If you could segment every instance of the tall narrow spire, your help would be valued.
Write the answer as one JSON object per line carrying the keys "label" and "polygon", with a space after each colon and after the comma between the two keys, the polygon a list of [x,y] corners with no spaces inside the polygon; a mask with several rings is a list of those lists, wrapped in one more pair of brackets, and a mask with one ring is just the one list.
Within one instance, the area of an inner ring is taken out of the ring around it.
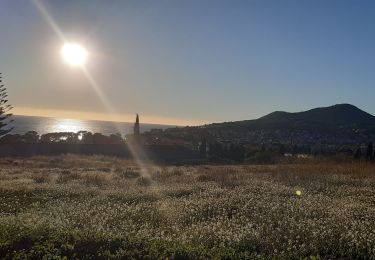
{"label": "tall narrow spire", "polygon": [[139,136],[140,132],[139,120],[139,116],[140,115],[136,114],[136,121],[134,125],[134,134],[135,136]]}

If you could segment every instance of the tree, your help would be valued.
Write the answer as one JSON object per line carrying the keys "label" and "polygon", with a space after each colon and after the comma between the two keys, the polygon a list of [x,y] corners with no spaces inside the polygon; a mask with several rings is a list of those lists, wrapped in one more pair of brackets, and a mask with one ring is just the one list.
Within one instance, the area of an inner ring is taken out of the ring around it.
{"label": "tree", "polygon": [[362,155],[361,149],[362,148],[358,147],[354,155],[354,159],[356,160],[360,160]]}
{"label": "tree", "polygon": [[0,139],[0,143],[5,144],[10,144],[23,143],[23,140],[22,135],[18,134],[8,134],[4,136]]}
{"label": "tree", "polygon": [[285,152],[285,148],[284,144],[280,143],[278,147],[278,151],[280,155],[284,156]]}
{"label": "tree", "polygon": [[79,142],[79,143],[84,144],[93,144],[93,134],[91,132],[87,131],[80,131],[76,133],[78,134],[77,135]]}
{"label": "tree", "polygon": [[368,145],[366,153],[366,160],[371,161],[369,160],[373,160],[373,144],[371,141]]}
{"label": "tree", "polygon": [[243,145],[239,144],[233,146],[230,156],[235,162],[239,162],[240,163],[244,162],[245,158],[245,147]]}
{"label": "tree", "polygon": [[13,130],[13,127],[9,128],[4,128],[10,123],[14,121],[9,119],[12,115],[13,114],[9,113],[10,111],[13,107],[12,106],[8,104],[6,87],[5,86],[1,84],[2,82],[2,74],[0,73],[0,137],[1,137],[7,134]]}
{"label": "tree", "polygon": [[203,137],[200,143],[199,148],[200,155],[204,157],[205,158],[206,156],[207,142],[205,137]]}
{"label": "tree", "polygon": [[93,136],[93,144],[109,144],[109,138],[106,136],[100,133],[94,133]]}
{"label": "tree", "polygon": [[[215,141],[215,142],[209,144],[208,149],[208,155],[209,159],[214,161],[216,160],[220,160],[222,159],[224,155],[224,151],[223,147],[220,143]],[[207,153],[206,154],[207,156]]]}
{"label": "tree", "polygon": [[43,143],[65,143],[74,144],[78,142],[78,136],[76,133],[72,132],[55,132],[51,133],[43,134],[40,138],[40,142]]}
{"label": "tree", "polygon": [[139,116],[140,115],[136,114],[136,121],[134,125],[134,136],[138,136],[137,137],[140,135],[140,127],[139,120]]}
{"label": "tree", "polygon": [[123,142],[123,140],[120,133],[115,133],[117,134],[111,134],[109,137],[109,143],[114,144],[122,144]]}
{"label": "tree", "polygon": [[37,132],[35,131],[30,131],[26,132],[23,136],[24,142],[29,144],[33,144],[38,143],[39,140],[39,136]]}

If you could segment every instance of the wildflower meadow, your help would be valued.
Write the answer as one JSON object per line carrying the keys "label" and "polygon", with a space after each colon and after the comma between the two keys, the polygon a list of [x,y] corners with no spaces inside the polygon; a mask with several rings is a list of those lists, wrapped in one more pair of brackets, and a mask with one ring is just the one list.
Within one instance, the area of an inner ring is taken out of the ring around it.
{"label": "wildflower meadow", "polygon": [[0,258],[11,259],[210,259],[375,259],[375,166],[367,163],[349,162],[344,163],[308,161],[302,163],[271,165],[228,165],[168,166],[146,165],[141,167],[134,162],[110,157],[65,155],[57,157],[36,157],[25,159],[0,159]]}

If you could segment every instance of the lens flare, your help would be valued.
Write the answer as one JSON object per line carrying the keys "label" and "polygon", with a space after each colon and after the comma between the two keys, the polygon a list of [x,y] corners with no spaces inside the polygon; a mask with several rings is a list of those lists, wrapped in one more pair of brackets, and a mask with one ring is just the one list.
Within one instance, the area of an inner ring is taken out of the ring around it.
{"label": "lens flare", "polygon": [[[81,67],[81,68],[89,83],[100,99],[105,108],[106,108],[107,112],[111,114],[115,112],[115,111],[102,89],[102,86],[96,81],[92,75],[88,70],[85,65],[89,54],[87,50],[82,46],[80,44],[69,42],[60,28],[43,4],[41,0],[32,0],[32,2],[46,22],[52,29],[64,44],[61,50],[61,54],[63,58],[67,63],[73,67]],[[141,170],[142,175],[146,177],[150,177],[150,171],[155,167],[149,158],[147,158],[147,154],[138,147],[130,143],[129,142],[128,146],[136,162],[139,166]],[[118,130],[121,132],[121,129]]]}
{"label": "lens flare", "polygon": [[82,66],[86,64],[88,54],[87,50],[82,46],[78,44],[74,43],[65,43],[61,49],[61,53],[64,60],[70,65],[75,67],[78,66]]}

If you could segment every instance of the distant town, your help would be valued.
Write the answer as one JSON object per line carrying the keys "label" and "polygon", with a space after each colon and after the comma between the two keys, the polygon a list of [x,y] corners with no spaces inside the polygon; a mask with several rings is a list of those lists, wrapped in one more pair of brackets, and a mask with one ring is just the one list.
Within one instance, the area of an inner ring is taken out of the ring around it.
{"label": "distant town", "polygon": [[[186,160],[210,161],[215,162],[254,163],[271,162],[279,157],[292,156],[320,156],[318,155],[361,157],[368,153],[369,147],[375,139],[375,121],[371,115],[351,105],[342,104],[324,108],[319,108],[304,112],[296,113],[276,112],[256,120],[252,120],[214,124],[192,127],[176,127],[164,129],[152,129],[142,133],[140,118],[137,113],[132,133],[124,136],[115,133],[107,136],[100,133],[93,133],[86,131],[49,133],[40,135],[34,131],[30,131],[22,135],[9,133],[0,139],[0,144],[39,144],[44,145],[48,144],[73,145],[87,145],[92,148],[85,150],[91,153],[106,153],[103,145],[125,145],[129,144],[147,147],[153,149],[160,147],[174,152],[182,150]],[[56,149],[62,152],[72,152],[76,151],[83,152],[83,150],[66,146],[68,150]],[[123,150],[110,149],[112,155],[124,155]],[[56,148],[45,148],[49,151],[55,151]],[[345,122],[339,121],[345,117]],[[179,160],[184,158],[179,155]]]}

